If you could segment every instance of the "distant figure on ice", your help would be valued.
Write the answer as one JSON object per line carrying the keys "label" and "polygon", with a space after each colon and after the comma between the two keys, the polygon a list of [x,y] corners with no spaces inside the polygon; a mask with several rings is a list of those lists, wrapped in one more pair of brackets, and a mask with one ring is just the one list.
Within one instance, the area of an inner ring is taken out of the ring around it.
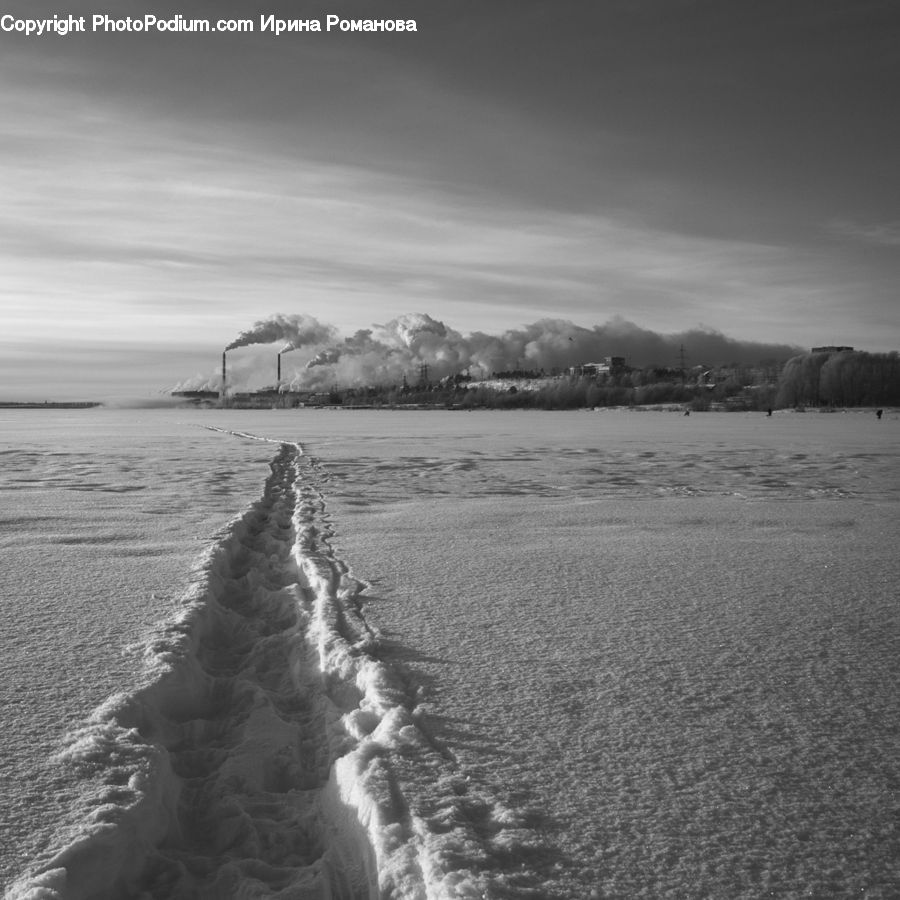
{"label": "distant figure on ice", "polygon": [[772,416],[772,412],[773,412],[771,408],[768,408],[767,411],[767,416],[770,417]]}
{"label": "distant figure on ice", "polygon": [[876,416],[878,420],[881,420],[883,414],[883,410],[879,408],[876,412]]}
{"label": "distant figure on ice", "polygon": [[691,410],[687,409],[684,412],[685,417],[690,415],[690,411]]}

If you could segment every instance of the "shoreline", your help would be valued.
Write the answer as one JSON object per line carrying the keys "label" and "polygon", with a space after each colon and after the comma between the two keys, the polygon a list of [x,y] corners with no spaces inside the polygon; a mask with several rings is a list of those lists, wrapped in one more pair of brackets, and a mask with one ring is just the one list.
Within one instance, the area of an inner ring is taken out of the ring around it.
{"label": "shoreline", "polygon": [[93,401],[0,401],[0,409],[80,409],[95,408],[103,405],[102,403]]}

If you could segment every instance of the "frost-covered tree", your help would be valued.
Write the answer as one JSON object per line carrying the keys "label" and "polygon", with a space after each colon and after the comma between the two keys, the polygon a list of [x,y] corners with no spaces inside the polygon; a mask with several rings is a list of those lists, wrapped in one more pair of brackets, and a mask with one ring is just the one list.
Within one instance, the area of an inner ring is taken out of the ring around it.
{"label": "frost-covered tree", "polygon": [[805,354],[788,360],[779,379],[777,401],[778,406],[826,405],[835,406],[892,405],[900,404],[900,356],[896,353],[876,354],[859,351],[840,351]]}

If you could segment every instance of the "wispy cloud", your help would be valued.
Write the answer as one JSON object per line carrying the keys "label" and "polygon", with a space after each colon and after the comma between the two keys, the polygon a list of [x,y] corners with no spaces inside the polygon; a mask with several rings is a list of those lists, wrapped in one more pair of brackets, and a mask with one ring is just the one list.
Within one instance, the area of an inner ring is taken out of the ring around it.
{"label": "wispy cloud", "polygon": [[876,223],[862,223],[851,219],[837,218],[829,221],[826,225],[826,230],[832,234],[859,242],[888,247],[900,246],[900,221]]}
{"label": "wispy cloud", "polygon": [[256,317],[275,311],[309,312],[348,327],[415,309],[432,309],[451,320],[455,307],[477,327],[501,328],[551,313],[572,316],[586,324],[622,312],[662,330],[677,330],[703,321],[765,337],[758,323],[795,294],[809,273],[776,246],[694,237],[639,225],[611,212],[577,213],[511,203],[478,192],[445,191],[441,185],[412,176],[392,175],[364,167],[321,163],[237,134],[227,147],[200,129],[143,120],[126,110],[96,101],[86,106],[58,92],[51,96],[19,93],[17,141],[0,176],[5,200],[0,213],[0,238],[7,295],[44,296],[35,306],[33,329],[45,329],[47,320],[70,322],[73,336],[95,327],[84,318],[103,317],[105,331],[133,333],[137,320],[164,339],[218,317],[226,337]]}
{"label": "wispy cloud", "polygon": [[702,237],[641,222],[633,213],[586,203],[571,209],[462,182],[446,183],[419,167],[390,171],[359,154],[355,163],[327,161],[237,120],[224,130],[176,116],[168,120],[110,94],[82,94],[75,77],[49,85],[39,81],[0,93],[0,138],[5,164],[0,173],[0,300],[16,314],[4,323],[14,338],[35,339],[52,327],[67,340],[143,337],[165,342],[203,333],[217,346],[257,319],[276,312],[307,312],[348,331],[413,310],[430,311],[460,330],[502,330],[552,314],[590,325],[620,314],[661,332],[675,332],[703,323],[751,339],[806,342],[810,312],[840,316],[848,295],[845,280],[827,261],[775,245],[736,239]]}

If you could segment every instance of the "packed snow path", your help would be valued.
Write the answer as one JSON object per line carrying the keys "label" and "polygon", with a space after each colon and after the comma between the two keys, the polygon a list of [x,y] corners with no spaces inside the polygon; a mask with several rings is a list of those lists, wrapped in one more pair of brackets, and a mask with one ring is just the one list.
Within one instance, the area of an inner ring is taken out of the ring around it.
{"label": "packed snow path", "polygon": [[313,513],[297,504],[300,448],[285,443],[276,457],[262,498],[234,523],[213,547],[184,614],[150,648],[155,678],[135,693],[112,698],[77,737],[64,756],[82,772],[100,782],[89,827],[31,881],[12,889],[12,896],[36,896],[27,892],[40,886],[59,897],[221,897],[281,895],[356,899],[378,896],[377,877],[371,849],[362,828],[342,808],[336,784],[328,782],[336,746],[328,737],[340,715],[323,688],[315,646],[307,638],[316,603],[297,562],[297,530]]}
{"label": "packed snow path", "polygon": [[301,614],[308,602],[293,553],[297,449],[284,445],[276,460],[262,500],[248,515],[228,551],[212,625],[200,641],[196,652],[206,690],[169,743],[172,769],[183,785],[174,823],[140,880],[154,896],[175,896],[188,889],[192,896],[229,897],[257,882],[260,892],[303,887],[331,897],[368,897],[372,889],[363,842],[358,847],[360,859],[338,851],[323,830],[322,793],[327,784],[331,761],[326,736],[327,711],[318,695],[316,663],[301,631]]}
{"label": "packed snow path", "polygon": [[[161,898],[289,897],[310,900],[446,900],[515,896],[517,860],[535,848],[533,837],[513,812],[470,788],[451,755],[437,746],[421,727],[416,688],[402,672],[380,659],[379,642],[359,611],[361,586],[334,552],[319,466],[298,444],[269,441],[279,447],[262,497],[220,534],[205,557],[179,615],[147,646],[147,673],[140,688],[110,698],[73,737],[62,758],[84,781],[86,820],[62,838],[64,848],[39,861],[10,889],[7,898],[94,900],[132,897]],[[266,440],[244,432],[228,432],[230,438]]]}

